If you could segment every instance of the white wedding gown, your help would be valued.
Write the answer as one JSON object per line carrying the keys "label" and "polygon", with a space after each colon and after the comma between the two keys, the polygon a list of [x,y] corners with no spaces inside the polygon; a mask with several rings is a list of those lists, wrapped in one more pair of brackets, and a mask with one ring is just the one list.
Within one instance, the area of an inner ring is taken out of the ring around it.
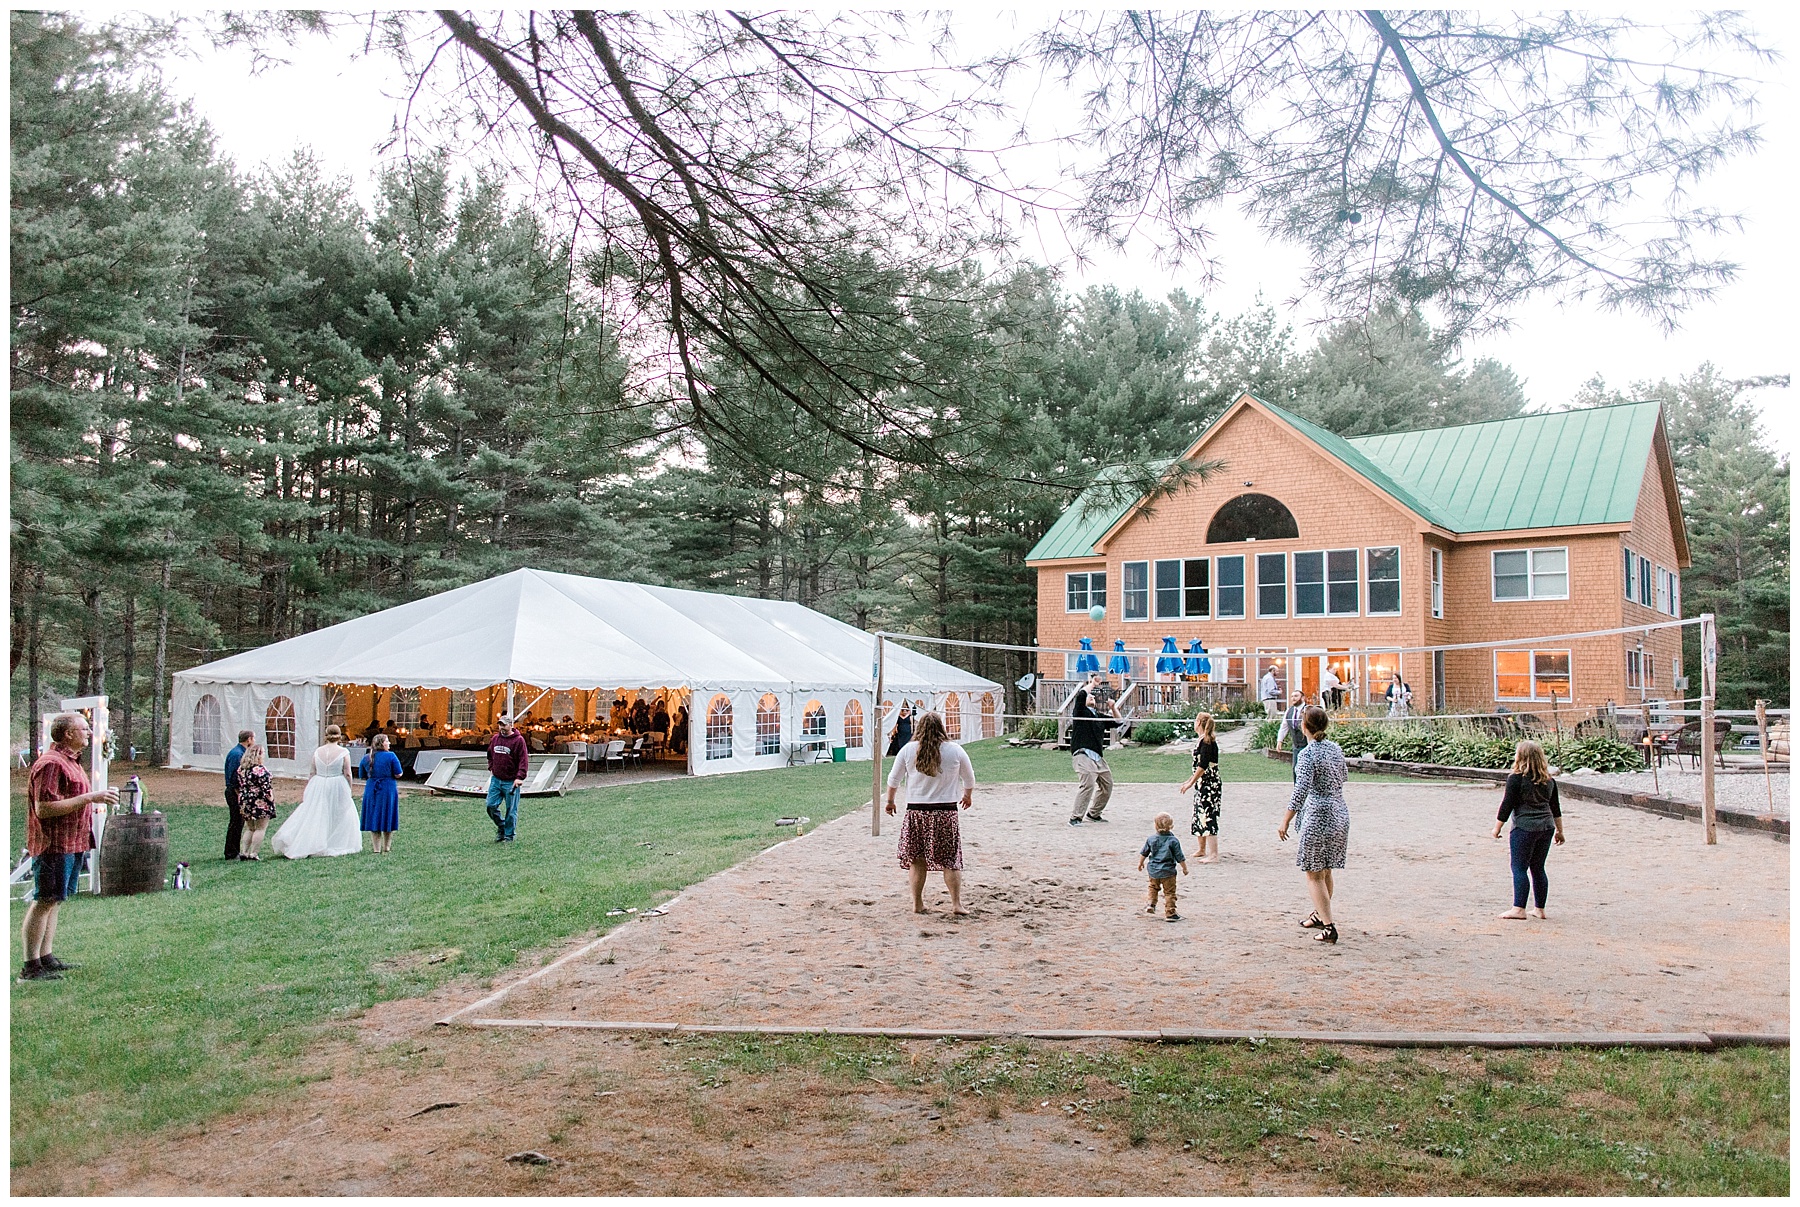
{"label": "white wedding gown", "polygon": [[350,785],[348,753],[341,745],[327,744],[317,749],[313,757],[313,776],[306,785],[302,802],[281,826],[270,841],[270,847],[277,854],[293,859],[315,856],[334,856],[362,852],[362,841],[359,820]]}

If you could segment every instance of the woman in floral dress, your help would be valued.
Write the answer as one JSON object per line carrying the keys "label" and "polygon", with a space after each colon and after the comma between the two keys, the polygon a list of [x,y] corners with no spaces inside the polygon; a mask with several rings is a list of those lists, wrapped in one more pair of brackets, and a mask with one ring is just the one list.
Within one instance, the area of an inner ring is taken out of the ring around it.
{"label": "woman in floral dress", "polygon": [[1193,775],[1179,788],[1182,793],[1193,792],[1193,817],[1190,830],[1196,837],[1197,863],[1214,863],[1218,861],[1217,841],[1222,789],[1214,717],[1203,712],[1195,718],[1197,742],[1193,752]]}
{"label": "woman in floral dress", "polygon": [[237,770],[239,810],[244,820],[238,859],[246,861],[260,861],[259,850],[267,827],[277,814],[273,800],[271,776],[264,764],[264,749],[253,741],[248,745]]}

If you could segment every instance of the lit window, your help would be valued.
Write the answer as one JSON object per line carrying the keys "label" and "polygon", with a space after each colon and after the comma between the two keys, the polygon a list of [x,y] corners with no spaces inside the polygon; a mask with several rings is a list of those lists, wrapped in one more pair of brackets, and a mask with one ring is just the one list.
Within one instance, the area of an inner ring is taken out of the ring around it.
{"label": "lit window", "polygon": [[1493,600],[1502,601],[1568,598],[1568,556],[1566,547],[1497,551],[1492,554]]}
{"label": "lit window", "polygon": [[267,758],[291,760],[295,758],[295,716],[293,702],[285,696],[279,696],[270,702],[265,713],[265,749]]}
{"label": "lit window", "polygon": [[731,758],[733,751],[733,713],[731,701],[727,696],[718,695],[709,704],[706,721],[706,759],[711,760]]}
{"label": "lit window", "polygon": [[780,754],[781,749],[781,713],[779,700],[774,694],[768,693],[759,698],[756,715],[756,755]]}
{"label": "lit window", "polygon": [[959,696],[953,693],[946,697],[943,716],[947,737],[951,740],[960,740],[962,733],[962,721],[961,702]]}
{"label": "lit window", "polygon": [[844,743],[847,749],[860,749],[863,744],[863,728],[864,716],[863,709],[859,701],[853,699],[846,704],[844,720]]}
{"label": "lit window", "polygon": [[195,706],[192,734],[192,753],[197,756],[218,756],[223,748],[222,734],[222,711],[220,702],[217,697],[209,694],[202,697]]}
{"label": "lit window", "polygon": [[476,704],[475,693],[471,690],[455,690],[450,695],[448,720],[451,727],[462,729],[473,729],[476,724]]}
{"label": "lit window", "polygon": [[995,698],[992,693],[985,693],[981,705],[981,733],[983,738],[990,738],[998,736],[998,718]]}
{"label": "lit window", "polygon": [[394,689],[390,696],[388,712],[388,724],[393,727],[410,729],[417,726],[419,714],[419,694],[417,689],[411,688]]}
{"label": "lit window", "polygon": [[1370,615],[1397,614],[1401,611],[1400,566],[1400,551],[1398,547],[1374,547],[1365,550],[1368,581],[1368,611]]}
{"label": "lit window", "polygon": [[828,723],[824,705],[816,700],[808,703],[803,714],[802,736],[808,739],[823,739],[827,736]]}
{"label": "lit window", "polygon": [[327,726],[336,725],[342,730],[346,729],[347,709],[347,702],[342,688],[326,688],[325,697],[325,722]]}
{"label": "lit window", "polygon": [[1535,700],[1568,699],[1571,693],[1570,654],[1565,650],[1501,650],[1494,653],[1496,699],[1526,699]]}

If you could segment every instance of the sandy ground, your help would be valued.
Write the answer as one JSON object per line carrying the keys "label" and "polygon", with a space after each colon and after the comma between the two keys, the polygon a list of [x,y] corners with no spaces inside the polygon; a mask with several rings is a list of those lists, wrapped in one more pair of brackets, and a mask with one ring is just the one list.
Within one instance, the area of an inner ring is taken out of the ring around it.
{"label": "sandy ground", "polygon": [[[1352,786],[1351,864],[1338,877],[1343,943],[1326,948],[1294,926],[1305,901],[1292,850],[1273,836],[1286,795],[1281,784],[1228,784],[1221,864],[1189,867],[1178,924],[1144,915],[1136,854],[1155,812],[1181,803],[1170,785],[1120,785],[1104,825],[1067,826],[1068,785],[1013,785],[980,790],[964,825],[970,917],[952,922],[935,876],[926,917],[912,915],[894,855],[895,823],[871,838],[864,809],[692,887],[663,915],[627,923],[595,951],[519,987],[484,1016],[910,1026],[1490,1030],[1788,1030],[1788,847],[1761,835],[1721,831],[1717,847],[1703,846],[1698,825],[1576,801],[1567,808],[1568,845],[1552,853],[1551,922],[1499,922],[1509,887],[1505,846],[1491,839],[1494,789],[1436,784]],[[1065,1116],[1061,1108],[950,1110],[923,1089],[823,1081],[802,1070],[705,1078],[680,1041],[567,1029],[523,1031],[433,1026],[488,990],[461,983],[369,1011],[349,1039],[321,1044],[304,1061],[312,1080],[221,1120],[136,1141],[80,1168],[33,1167],[13,1173],[15,1194],[1082,1194],[1321,1193],[1296,1170],[1211,1164],[1200,1154],[1141,1148]],[[505,1161],[523,1149],[548,1154],[544,1167]],[[927,1062],[942,1052],[920,1041],[906,1049]],[[521,966],[540,969],[555,953],[536,953]]]}
{"label": "sandy ground", "polygon": [[981,790],[964,826],[966,919],[952,919],[935,876],[928,892],[929,916],[913,916],[893,853],[897,825],[872,838],[865,809],[717,875],[686,893],[666,914],[626,926],[592,955],[523,987],[482,1013],[498,1017],[862,1026],[895,1025],[1041,1029],[1265,1028],[1287,1030],[1786,1031],[1788,1023],[1788,847],[1762,835],[1721,831],[1718,846],[1704,847],[1698,825],[1575,801],[1565,807],[1569,843],[1551,854],[1551,921],[1504,922],[1493,915],[1511,902],[1506,843],[1490,838],[1498,793],[1489,787],[1385,785],[1353,787],[1350,865],[1338,875],[1339,946],[1317,944],[1294,924],[1308,907],[1291,845],[1274,839],[1286,795],[1281,784],[1228,785],[1221,861],[1181,878],[1181,922],[1146,916],[1136,857],[1156,811],[1183,803],[1170,786],[1120,785],[1104,825],[1067,826],[1068,785],[1010,785]]}

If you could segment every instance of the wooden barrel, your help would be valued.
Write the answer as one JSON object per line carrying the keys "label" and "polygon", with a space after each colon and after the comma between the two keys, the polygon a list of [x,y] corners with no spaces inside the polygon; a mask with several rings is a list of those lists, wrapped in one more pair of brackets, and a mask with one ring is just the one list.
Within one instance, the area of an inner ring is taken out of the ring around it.
{"label": "wooden barrel", "polygon": [[107,818],[99,858],[101,896],[129,895],[163,890],[168,861],[168,842],[166,818],[161,812],[140,814],[125,814]]}

